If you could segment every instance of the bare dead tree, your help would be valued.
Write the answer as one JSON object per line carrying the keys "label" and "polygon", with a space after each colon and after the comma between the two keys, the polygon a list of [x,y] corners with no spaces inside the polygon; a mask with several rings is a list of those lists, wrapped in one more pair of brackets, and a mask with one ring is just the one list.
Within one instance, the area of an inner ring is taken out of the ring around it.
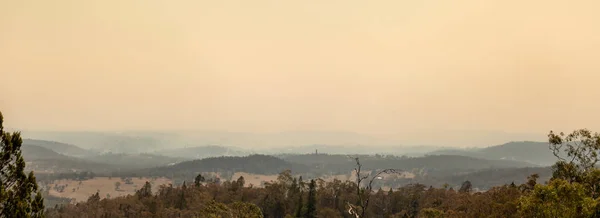
{"label": "bare dead tree", "polygon": [[[371,194],[372,196],[373,183],[380,175],[385,174],[397,174],[403,172],[395,169],[386,169],[378,171],[373,175],[375,176],[370,176],[371,173],[365,174],[361,172],[362,168],[362,164],[360,162],[358,157],[355,157],[356,165],[354,171],[356,175],[357,195],[359,199],[358,206],[348,203],[349,209],[349,213],[357,218],[365,217],[366,212],[369,205]],[[363,188],[363,183],[366,183],[366,187]]]}

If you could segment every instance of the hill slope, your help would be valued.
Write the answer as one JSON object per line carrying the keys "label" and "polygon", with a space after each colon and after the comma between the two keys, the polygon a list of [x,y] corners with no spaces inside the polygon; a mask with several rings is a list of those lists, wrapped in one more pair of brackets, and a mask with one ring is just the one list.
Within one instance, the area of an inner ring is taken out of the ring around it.
{"label": "hill slope", "polygon": [[70,156],[81,157],[89,156],[94,154],[94,152],[78,147],[74,145],[63,143],[51,141],[31,139],[24,139],[23,141],[23,145],[33,145],[43,147],[49,149],[58,153]]}

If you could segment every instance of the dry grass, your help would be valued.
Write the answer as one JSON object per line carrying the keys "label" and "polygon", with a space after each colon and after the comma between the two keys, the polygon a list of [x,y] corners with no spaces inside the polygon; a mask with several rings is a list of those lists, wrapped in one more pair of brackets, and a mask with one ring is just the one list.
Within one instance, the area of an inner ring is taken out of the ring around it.
{"label": "dry grass", "polygon": [[255,187],[259,187],[262,183],[263,182],[268,182],[277,180],[278,175],[268,175],[254,174],[242,172],[237,172],[233,174],[232,179],[235,180],[241,176],[243,176],[245,181],[245,186],[247,187],[251,185]]}
{"label": "dry grass", "polygon": [[[60,197],[75,199],[76,202],[86,201],[89,197],[98,191],[101,198],[106,198],[108,193],[111,198],[129,195],[129,194],[133,195],[137,189],[139,189],[144,185],[146,181],[151,182],[152,186],[154,192],[158,191],[159,186],[163,184],[167,184],[171,183],[171,180],[164,178],[158,178],[154,180],[151,178],[131,178],[132,184],[126,184],[121,178],[115,177],[109,179],[109,177],[97,177],[93,179],[81,181],[73,180],[57,180],[51,186],[49,193],[50,195]],[[58,192],[52,188],[56,185],[60,186],[65,184],[66,186],[63,192]],[[119,190],[115,190],[115,185],[116,181],[121,183]]]}

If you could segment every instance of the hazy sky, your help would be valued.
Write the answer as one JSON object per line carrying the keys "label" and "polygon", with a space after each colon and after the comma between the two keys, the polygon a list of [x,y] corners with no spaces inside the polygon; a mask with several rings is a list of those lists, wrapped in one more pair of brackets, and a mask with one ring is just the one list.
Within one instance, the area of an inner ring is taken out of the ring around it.
{"label": "hazy sky", "polygon": [[396,133],[421,129],[456,130],[489,130],[544,133],[551,129],[568,131],[586,127],[600,132],[600,54],[600,1],[504,0],[396,0],[382,1],[346,0],[224,0],[212,1],[115,0],[87,1],[1,0],[0,8],[0,107],[6,118],[6,125],[18,129],[60,130],[194,129],[263,132],[305,130],[324,131],[350,131],[372,134]]}

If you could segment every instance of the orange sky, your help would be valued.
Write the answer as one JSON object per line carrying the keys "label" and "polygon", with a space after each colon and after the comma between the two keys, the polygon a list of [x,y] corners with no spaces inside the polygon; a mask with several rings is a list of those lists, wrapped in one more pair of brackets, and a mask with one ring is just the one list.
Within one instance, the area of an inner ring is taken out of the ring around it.
{"label": "orange sky", "polygon": [[372,134],[394,133],[419,129],[460,130],[493,130],[544,133],[551,129],[566,131],[584,127],[599,131],[600,67],[600,1],[440,0],[408,1],[311,0],[295,1],[268,0],[170,1],[150,0],[56,1],[24,0],[20,1],[0,1],[0,107],[6,118],[6,125],[20,129],[53,130],[88,130],[187,129],[262,132],[299,130],[332,131],[351,131]]}

